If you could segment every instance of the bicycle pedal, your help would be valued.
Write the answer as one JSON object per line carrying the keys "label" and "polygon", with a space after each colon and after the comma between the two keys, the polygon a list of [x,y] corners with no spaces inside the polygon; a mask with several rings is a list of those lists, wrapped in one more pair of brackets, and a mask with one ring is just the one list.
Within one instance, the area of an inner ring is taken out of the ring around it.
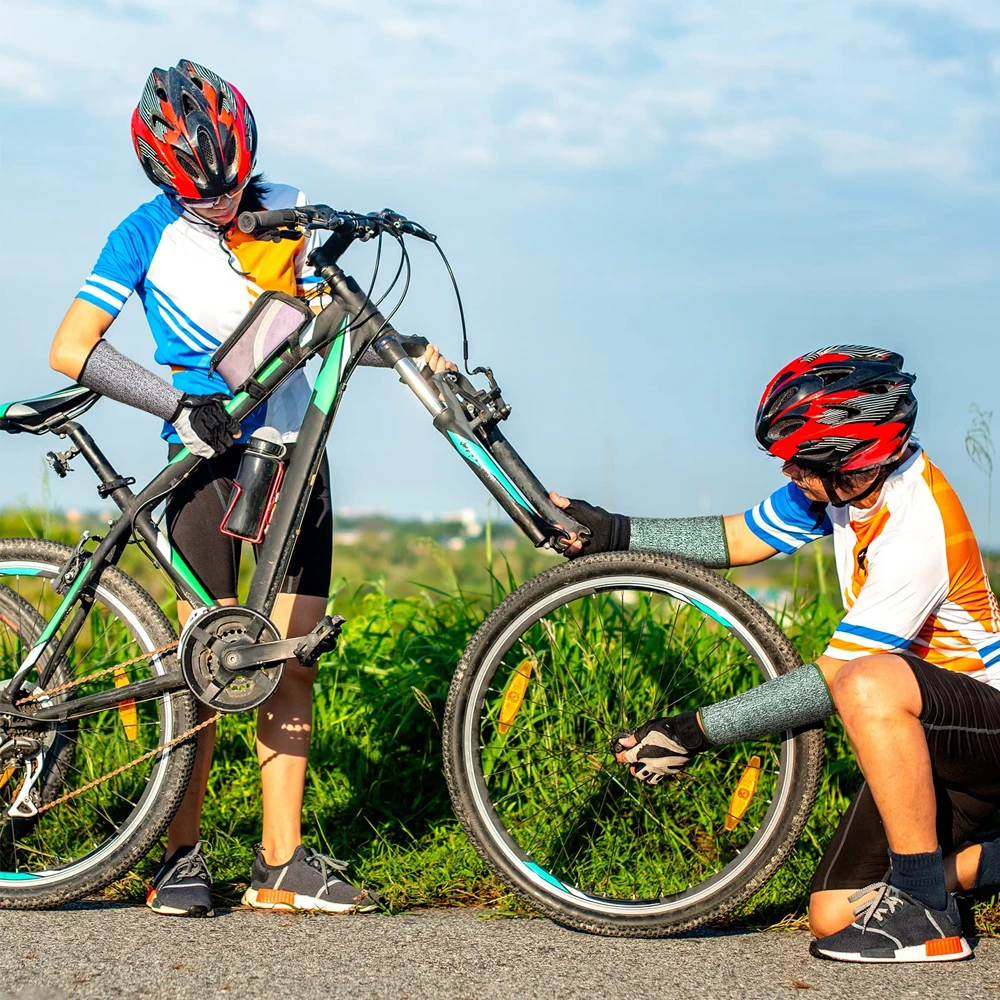
{"label": "bicycle pedal", "polygon": [[335,648],[343,625],[346,620],[342,615],[324,616],[313,630],[304,638],[302,642],[295,650],[295,657],[305,666],[313,666],[322,654]]}

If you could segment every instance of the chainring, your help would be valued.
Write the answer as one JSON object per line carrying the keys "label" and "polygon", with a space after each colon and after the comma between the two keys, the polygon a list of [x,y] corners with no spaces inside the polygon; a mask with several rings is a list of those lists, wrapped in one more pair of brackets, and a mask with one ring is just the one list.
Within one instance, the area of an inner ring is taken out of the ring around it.
{"label": "chainring", "polygon": [[234,713],[256,708],[272,695],[283,675],[284,661],[235,672],[222,667],[222,656],[229,649],[279,640],[280,636],[273,624],[262,614],[246,607],[213,607],[192,617],[182,632],[177,655],[185,682],[200,701],[219,712]]}

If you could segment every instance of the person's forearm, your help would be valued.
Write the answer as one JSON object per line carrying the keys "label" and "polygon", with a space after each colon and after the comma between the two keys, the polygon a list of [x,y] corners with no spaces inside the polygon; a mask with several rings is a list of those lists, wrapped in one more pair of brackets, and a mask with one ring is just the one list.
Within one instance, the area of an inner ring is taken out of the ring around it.
{"label": "person's forearm", "polygon": [[826,679],[816,663],[809,664],[766,682],[739,695],[701,708],[698,713],[702,731],[711,745],[725,745],[814,724],[835,713],[835,707]]}
{"label": "person's forearm", "polygon": [[726,568],[730,567],[729,552],[724,520],[721,516],[661,519],[630,517],[629,549],[654,551],[685,557],[713,568]]}
{"label": "person's forearm", "polygon": [[183,394],[166,381],[120,353],[105,340],[101,339],[90,352],[77,378],[80,384],[110,398],[150,413],[172,423],[177,413]]}

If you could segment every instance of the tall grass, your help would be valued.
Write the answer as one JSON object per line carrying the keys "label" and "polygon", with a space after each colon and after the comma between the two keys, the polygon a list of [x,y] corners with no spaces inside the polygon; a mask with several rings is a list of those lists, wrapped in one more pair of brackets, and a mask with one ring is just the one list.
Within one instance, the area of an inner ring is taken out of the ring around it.
{"label": "tall grass", "polygon": [[[429,544],[425,550],[436,570],[434,586],[411,585],[403,596],[376,581],[352,588],[342,580],[332,605],[349,616],[338,648],[322,660],[316,687],[313,737],[304,809],[305,841],[352,863],[351,873],[360,882],[381,889],[391,907],[487,905],[499,913],[525,912],[489,874],[470,847],[452,814],[441,766],[441,719],[451,675],[469,639],[486,614],[519,579],[495,555],[492,574],[479,573],[474,580],[454,572],[447,554]],[[204,835],[214,846],[212,866],[218,892],[224,901],[236,902],[246,884],[260,827],[260,788],[251,715],[235,715],[222,719],[204,814]],[[811,875],[860,779],[841,726],[834,720],[827,725],[827,759],[820,795],[798,847],[779,875],[734,918],[750,927],[799,920],[805,912]],[[790,598],[775,616],[807,661],[823,650],[842,612],[817,587],[825,572],[822,556],[797,571]],[[138,900],[159,857],[154,853],[129,877],[109,889],[109,896]],[[985,902],[979,909],[980,927],[993,930],[1000,922],[1000,907]],[[145,567],[139,578],[170,609],[165,589]],[[47,535],[56,535],[58,526],[48,525]]]}
{"label": "tall grass", "polygon": [[[470,595],[459,589],[398,598],[376,589],[360,598],[336,651],[324,658],[317,683],[312,747],[304,811],[306,840],[352,863],[352,873],[363,883],[381,889],[391,907],[488,905],[501,914],[525,911],[488,873],[468,844],[452,813],[442,772],[440,720],[452,672],[470,636],[488,609],[487,595]],[[214,844],[213,868],[222,896],[234,902],[245,888],[260,821],[259,784],[250,717],[230,716],[222,720],[205,813],[205,834]],[[809,881],[822,852],[861,781],[841,725],[832,719],[827,726],[827,761],[817,803],[797,849],[777,877],[734,918],[749,927],[801,919],[807,907]],[[841,614],[825,597],[808,596],[783,611],[781,624],[806,660],[822,651]],[[155,858],[151,858],[135,876],[113,888],[114,895],[137,899]],[[987,931],[1000,925],[1000,906],[981,904],[980,927]],[[497,591],[510,585],[493,578]]]}

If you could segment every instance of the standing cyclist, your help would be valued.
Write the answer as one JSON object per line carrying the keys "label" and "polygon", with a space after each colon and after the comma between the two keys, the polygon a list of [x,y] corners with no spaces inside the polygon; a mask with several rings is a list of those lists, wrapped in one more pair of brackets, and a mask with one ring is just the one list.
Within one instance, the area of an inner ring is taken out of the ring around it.
{"label": "standing cyclist", "polygon": [[[208,372],[211,355],[236,328],[262,290],[300,294],[320,279],[306,274],[307,241],[258,241],[239,232],[233,224],[239,211],[286,208],[305,204],[304,194],[293,187],[267,183],[256,173],[257,131],[251,109],[237,89],[206,68],[182,59],[175,68],[152,70],[130,124],[135,151],[147,176],[163,192],[134,211],[112,232],[94,268],[63,319],[50,350],[52,367],[103,395],[162,417],[171,459],[184,447],[207,460],[168,499],[166,518],[171,542],[219,604],[236,604],[239,544],[219,531],[245,441],[265,421],[293,443],[311,393],[304,372],[294,373],[272,398],[238,425],[222,406],[231,393],[220,375]],[[263,800],[262,840],[244,902],[254,907],[352,912],[374,909],[374,900],[341,877],[344,865],[301,844],[301,811],[310,738],[314,671],[291,659],[275,694],[258,710],[257,741]],[[184,799],[170,827],[165,858],[146,900],[155,913],[184,916],[212,916],[209,873],[201,851],[200,822],[215,737],[214,726],[199,731],[194,771]],[[272,619],[283,636],[308,634],[324,613],[329,591],[332,551],[332,521],[328,466],[324,458]],[[172,369],[169,383],[119,352],[103,337],[133,291],[139,293],[155,343],[155,361]],[[448,364],[429,346],[425,359],[438,371]],[[182,627],[192,608],[179,600],[178,614]],[[208,718],[207,707],[199,704],[200,719]]]}
{"label": "standing cyclist", "polygon": [[838,827],[813,879],[810,903],[811,951],[819,957],[866,962],[957,960],[970,955],[950,889],[1000,885],[1000,842],[977,843],[994,827],[1000,802],[1000,612],[972,531],[956,493],[911,437],[918,407],[900,355],[874,348],[837,346],[803,355],[778,372],[763,394],[756,418],[756,440],[785,463],[781,471],[793,481],[742,515],[678,519],[630,518],[553,494],[553,500],[594,532],[585,547],[573,538],[566,554],[632,548],[670,552],[719,568],[751,564],[832,534],[846,613],[825,651],[815,662],[726,701],[669,718],[655,719],[615,739],[613,749],[635,777],[654,784],[679,771],[701,750],[811,724],[839,711],[866,781]]}

